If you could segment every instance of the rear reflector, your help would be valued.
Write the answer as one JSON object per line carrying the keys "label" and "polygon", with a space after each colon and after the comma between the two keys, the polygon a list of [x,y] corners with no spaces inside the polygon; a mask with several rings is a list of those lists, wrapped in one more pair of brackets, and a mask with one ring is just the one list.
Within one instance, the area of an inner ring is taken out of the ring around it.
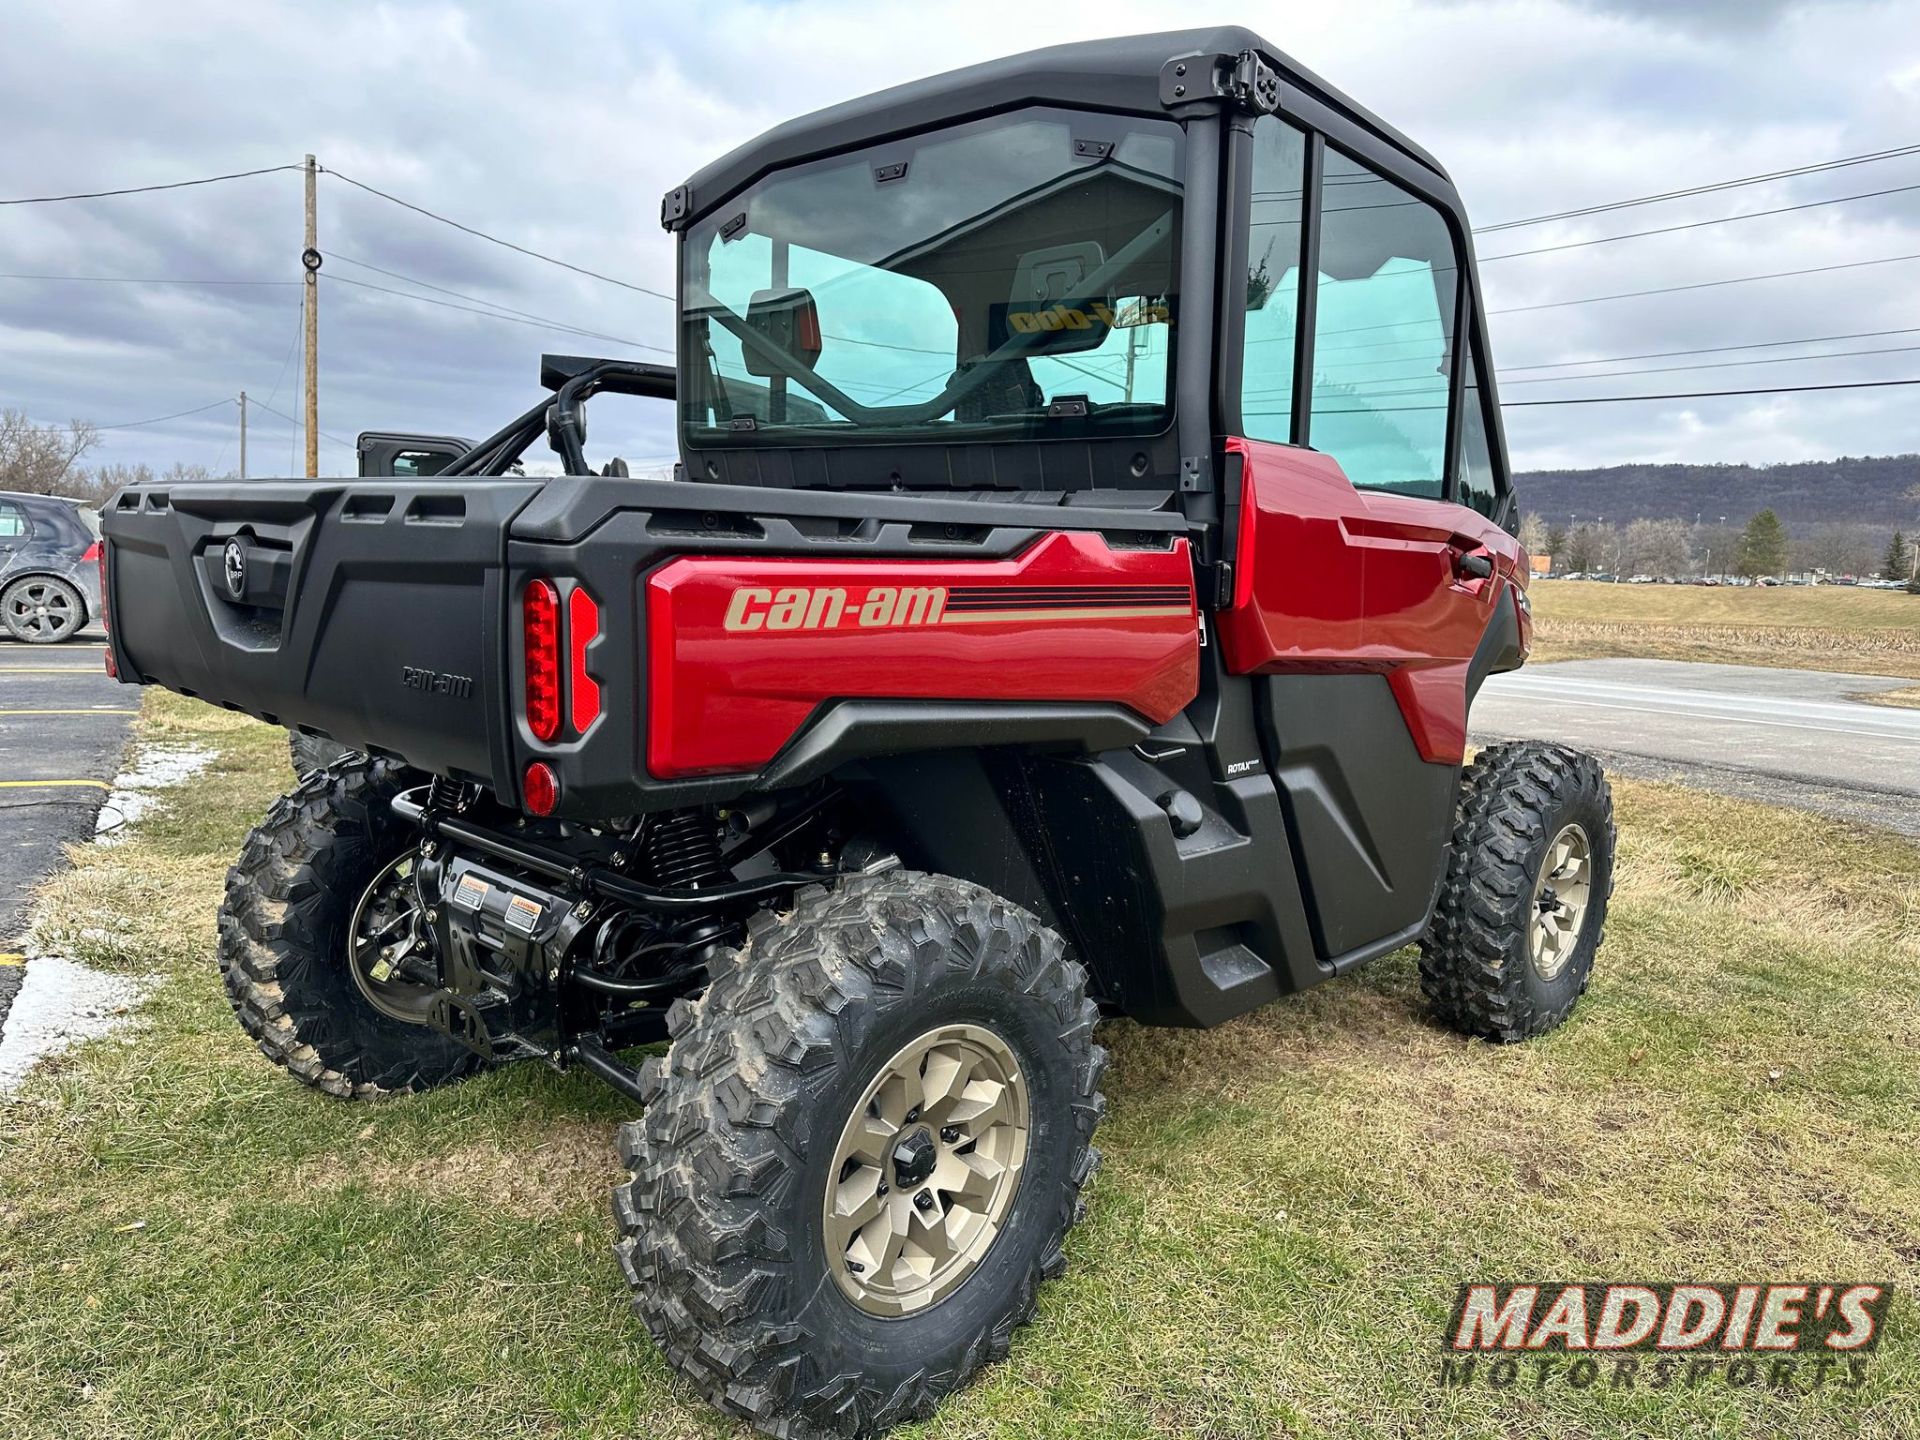
{"label": "rear reflector", "polygon": [[[100,619],[103,631],[109,631],[108,598],[109,594],[107,553],[104,539],[99,539],[92,542],[82,560],[92,559],[97,565],[99,581]],[[117,679],[117,664],[110,639],[102,654],[105,673],[111,678]]]}
{"label": "rear reflector", "polygon": [[550,580],[538,579],[529,582],[523,597],[523,640],[525,679],[525,718],[530,731],[540,742],[552,742],[559,733],[561,718],[561,682],[559,648],[559,606],[557,589]]}
{"label": "rear reflector", "polygon": [[568,639],[570,658],[570,704],[572,728],[577,733],[584,735],[601,713],[601,689],[587,670],[587,649],[600,632],[600,614],[598,606],[584,587],[576,583],[568,598]]}
{"label": "rear reflector", "polygon": [[527,766],[523,780],[523,795],[526,808],[534,815],[542,817],[551,815],[557,806],[559,795],[558,780],[552,768],[544,762],[534,761]]}

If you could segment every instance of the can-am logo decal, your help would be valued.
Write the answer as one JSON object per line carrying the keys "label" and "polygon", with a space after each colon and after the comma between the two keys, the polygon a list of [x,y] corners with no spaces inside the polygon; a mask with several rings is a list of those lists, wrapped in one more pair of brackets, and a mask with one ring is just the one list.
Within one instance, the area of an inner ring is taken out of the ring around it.
{"label": "can-am logo decal", "polygon": [[722,623],[725,631],[735,633],[868,629],[972,623],[1062,620],[1189,617],[1192,613],[1191,592],[1182,585],[1002,586],[738,587],[732,592]]}
{"label": "can-am logo decal", "polygon": [[1446,1387],[1539,1388],[1555,1382],[1577,1388],[1696,1388],[1704,1383],[1781,1388],[1863,1383],[1867,1355],[1877,1347],[1891,1298],[1891,1286],[1883,1282],[1597,1284],[1469,1284],[1460,1288],[1448,1325],[1440,1379]]}

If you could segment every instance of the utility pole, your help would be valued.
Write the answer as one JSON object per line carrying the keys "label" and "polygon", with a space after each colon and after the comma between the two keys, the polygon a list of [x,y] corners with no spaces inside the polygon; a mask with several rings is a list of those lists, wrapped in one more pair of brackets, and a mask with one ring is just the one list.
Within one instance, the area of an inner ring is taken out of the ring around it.
{"label": "utility pole", "polygon": [[304,333],[306,474],[308,478],[318,478],[319,454],[317,358],[318,331],[317,308],[317,281],[321,258],[317,245],[317,167],[314,155],[307,154],[304,163],[305,225],[302,261],[304,272]]}
{"label": "utility pole", "polygon": [[248,476],[247,435],[247,396],[245,391],[241,390],[238,397],[239,411],[239,478],[245,480]]}

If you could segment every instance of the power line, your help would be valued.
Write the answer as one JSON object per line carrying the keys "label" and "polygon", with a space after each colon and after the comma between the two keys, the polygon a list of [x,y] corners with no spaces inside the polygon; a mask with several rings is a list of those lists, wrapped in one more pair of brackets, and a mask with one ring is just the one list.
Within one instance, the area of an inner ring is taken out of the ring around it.
{"label": "power line", "polygon": [[179,412],[141,420],[103,424],[92,426],[97,430],[115,430],[125,428],[139,428],[193,415],[234,403],[232,397],[224,397],[213,402]]}
{"label": "power line", "polygon": [[1731,397],[1897,387],[1920,385],[1920,376],[1916,378],[1757,388],[1750,389],[1651,395],[1575,397],[1555,399],[1502,402],[1502,408],[1621,403],[1708,398],[1727,396]]}
{"label": "power line", "polygon": [[1506,380],[1506,384],[1564,383],[1571,381],[1730,368],[1739,368],[1913,352],[1920,351],[1920,344],[1845,351],[1811,355],[1760,358],[1669,367],[1659,367],[1575,376],[1534,376],[1522,379]]}
{"label": "power line", "polygon": [[[298,428],[302,422],[298,419],[261,402],[252,401],[257,407],[286,421]],[[316,429],[317,434],[330,441],[345,448],[358,450],[356,444],[333,435],[323,429]]]}
{"label": "power line", "polygon": [[554,332],[603,340],[633,348],[672,354],[670,349],[622,337],[590,331],[564,323],[520,318],[497,309],[466,305],[334,275],[321,277],[331,284],[346,285],[417,302]]}
{"label": "power line", "polygon": [[1854,166],[1920,153],[1920,144],[1901,147],[1745,177],[1689,187],[1677,190],[1476,227],[1474,233],[1483,234],[1635,207]]}
{"label": "power line", "polygon": [[289,280],[103,276],[6,273],[0,273],[0,280],[151,285],[220,286],[252,286],[271,287],[300,285],[301,281]]}
{"label": "power line", "polygon": [[[329,258],[456,299],[471,302],[501,313],[501,318],[513,316],[566,332],[668,354],[674,353],[669,349],[590,330],[532,312],[527,312],[454,290],[334,252],[327,252]],[[345,277],[334,276],[326,278],[341,279]],[[416,296],[407,298],[424,299]],[[404,292],[383,292],[399,294]]]}
{"label": "power line", "polygon": [[[1538,376],[1510,380],[1503,378],[1511,372],[1497,371],[1504,385],[1575,383],[1600,379],[1628,378],[1649,375],[1799,363],[1834,359],[1920,352],[1920,344],[1799,356],[1773,357],[1735,361],[1725,361],[1673,367],[1655,367],[1573,376]],[[1381,377],[1349,387],[1353,394],[1379,396],[1416,395],[1430,393],[1444,383],[1439,374],[1429,373]],[[1290,394],[1290,387],[1247,391],[1248,398],[1266,398]]]}
{"label": "power line", "polygon": [[673,302],[673,295],[629,282],[585,268],[501,238],[432,211],[359,181],[337,170],[323,167],[324,172],[350,185],[409,210],[486,241],[573,272],[627,289]]}
{"label": "power line", "polygon": [[1832,205],[1911,192],[1920,189],[1920,183],[1846,196],[1834,197],[1766,210],[1712,218],[1646,230],[1568,242],[1521,251],[1480,257],[1481,264],[1497,261],[1545,254],[1626,240],[1676,233],[1753,219],[1779,215]]}
{"label": "power line", "polygon": [[[1660,352],[1646,352],[1632,355],[1545,363],[1501,368],[1498,373],[1505,375],[1545,369],[1557,369],[1588,365],[1623,363],[1639,360],[1723,353],[1742,350],[1820,343],[1866,338],[1879,338],[1920,333],[1920,327],[1878,331],[1739,344]],[[1397,363],[1392,361],[1358,363]]]}
{"label": "power line", "polygon": [[[1748,389],[1617,396],[1590,396],[1501,402],[1501,409],[1577,405],[1650,402],[1727,397],[1739,397],[1897,387],[1920,385],[1920,376],[1916,378],[1752,388]],[[1446,410],[1446,405],[1421,406],[1359,407],[1334,411],[1320,410],[1317,414],[1359,414],[1404,413]]]}
{"label": "power line", "polygon": [[297,165],[286,164],[181,181],[90,192],[0,200],[0,206],[51,203],[126,195],[178,189],[303,168]]}
{"label": "power line", "polygon": [[[1639,291],[1551,302],[1486,311],[1488,315],[1524,313],[1632,298],[1638,298],[1762,281],[1855,269],[1920,259],[1920,254],[1904,255],[1711,281],[1706,281]],[[1359,328],[1393,328],[1387,326]]]}

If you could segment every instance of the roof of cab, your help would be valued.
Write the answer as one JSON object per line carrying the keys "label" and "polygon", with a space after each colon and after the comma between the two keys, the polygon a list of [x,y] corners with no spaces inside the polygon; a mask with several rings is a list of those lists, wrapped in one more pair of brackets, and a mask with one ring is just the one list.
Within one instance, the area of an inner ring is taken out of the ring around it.
{"label": "roof of cab", "polygon": [[710,209],[768,171],[907,132],[1029,104],[1074,106],[1149,114],[1165,114],[1160,92],[1160,75],[1167,62],[1189,56],[1258,51],[1289,85],[1335,110],[1446,180],[1446,171],[1427,151],[1247,28],[1224,26],[1073,43],[1026,52],[887,88],[784,122],[705,166],[690,179],[687,218]]}

